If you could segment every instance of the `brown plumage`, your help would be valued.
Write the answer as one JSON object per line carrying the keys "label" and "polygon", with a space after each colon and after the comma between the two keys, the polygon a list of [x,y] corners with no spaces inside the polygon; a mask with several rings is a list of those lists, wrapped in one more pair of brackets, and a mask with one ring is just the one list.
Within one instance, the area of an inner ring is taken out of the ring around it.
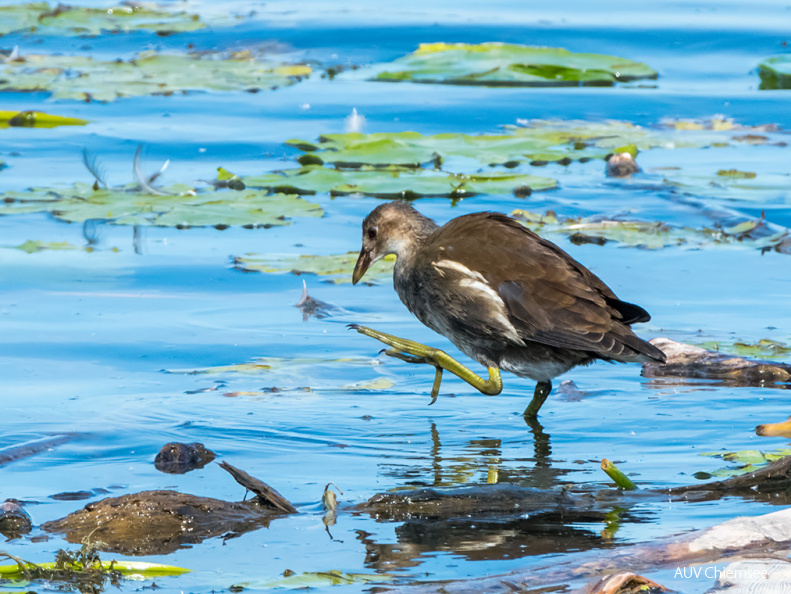
{"label": "brown plumage", "polygon": [[450,339],[462,352],[484,365],[501,369],[545,383],[575,366],[599,359],[626,362],[665,361],[663,352],[636,336],[629,327],[632,323],[649,321],[650,315],[641,307],[619,300],[606,284],[556,245],[542,238],[510,217],[492,211],[459,216],[440,227],[405,203],[393,202],[375,208],[363,222],[363,246],[353,279],[357,283],[371,263],[390,253],[396,254],[394,286],[404,304],[424,324]]}

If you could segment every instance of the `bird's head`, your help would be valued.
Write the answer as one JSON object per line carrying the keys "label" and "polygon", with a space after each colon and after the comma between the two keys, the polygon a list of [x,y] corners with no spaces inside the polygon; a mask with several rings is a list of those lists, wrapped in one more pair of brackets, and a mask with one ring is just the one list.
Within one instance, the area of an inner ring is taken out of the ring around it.
{"label": "bird's head", "polygon": [[362,226],[362,248],[353,272],[352,283],[356,284],[361,280],[367,270],[373,263],[390,254],[395,254],[397,258],[407,256],[421,240],[431,234],[438,227],[435,223],[422,215],[405,202],[392,202],[377,206],[364,220]]}

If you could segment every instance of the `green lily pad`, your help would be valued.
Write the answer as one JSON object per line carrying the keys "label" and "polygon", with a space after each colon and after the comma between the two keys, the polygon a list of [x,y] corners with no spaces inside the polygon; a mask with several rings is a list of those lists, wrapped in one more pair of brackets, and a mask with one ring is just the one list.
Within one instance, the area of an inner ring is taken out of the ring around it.
{"label": "green lily pad", "polygon": [[89,123],[87,120],[53,115],[37,111],[24,111],[20,112],[10,111],[0,111],[0,128],[17,127],[53,128],[58,126],[67,125],[85,125]]}
{"label": "green lily pad", "polygon": [[791,346],[785,344],[781,342],[768,339],[761,339],[754,343],[745,343],[741,342],[725,343],[711,341],[700,344],[701,348],[723,352],[743,357],[768,358],[782,357],[791,354]]}
{"label": "green lily pad", "polygon": [[[308,274],[330,277],[326,282],[337,284],[351,283],[353,270],[359,254],[355,252],[322,256],[311,255],[247,254],[243,256],[234,257],[234,267],[245,272]],[[376,283],[382,280],[392,278],[395,256],[387,256],[372,265],[366,273],[365,282]]]}
{"label": "green lily pad", "polygon": [[96,60],[88,56],[44,55],[40,54],[28,55],[0,64],[0,91],[47,91],[56,99],[112,101],[118,98],[148,95],[169,95],[194,91],[249,91],[287,86],[311,74],[312,68],[306,65],[282,63],[256,59],[252,52],[242,51],[227,55],[214,53],[168,54],[147,51],[130,60]]}
{"label": "green lily pad", "polygon": [[262,190],[216,190],[196,191],[185,185],[173,185],[161,189],[170,195],[153,195],[142,192],[133,183],[125,187],[104,189],[83,183],[77,183],[69,188],[33,188],[27,191],[0,193],[0,215],[40,212],[49,212],[57,219],[68,222],[83,222],[90,219],[97,219],[120,225],[140,225],[185,227],[220,226],[267,227],[289,225],[291,217],[322,217],[323,211],[321,207],[293,195],[271,194]]}
{"label": "green lily pad", "polygon": [[554,188],[557,184],[553,179],[531,175],[496,172],[488,174],[458,174],[422,169],[410,170],[396,167],[378,168],[365,168],[351,171],[330,169],[317,165],[310,165],[300,168],[256,176],[248,176],[241,178],[247,187],[265,188],[271,191],[301,194],[328,193],[332,195],[360,194],[386,199],[403,198],[409,199],[430,196],[447,196],[459,198],[481,194],[509,194],[526,195],[532,192]]}
{"label": "green lily pad", "polygon": [[376,391],[387,390],[391,388],[395,385],[393,381],[387,378],[381,377],[376,379],[367,381],[359,382],[342,386],[340,389],[348,391]]}
{"label": "green lily pad", "polygon": [[576,244],[591,243],[601,245],[607,242],[613,242],[623,246],[654,249],[676,246],[698,249],[706,247],[731,246],[755,249],[769,249],[779,245],[790,235],[787,229],[758,220],[750,220],[730,228],[695,228],[674,226],[661,222],[614,219],[609,219],[602,217],[560,218],[551,211],[543,214],[518,209],[511,212],[513,216],[531,229],[543,235],[560,234],[568,236],[571,242]]}
{"label": "green lily pad", "polygon": [[23,33],[28,32],[49,35],[67,35],[94,36],[104,32],[117,33],[144,30],[154,31],[160,34],[192,31],[205,28],[206,24],[200,20],[199,16],[181,11],[176,12],[170,11],[163,7],[144,6],[131,4],[105,8],[95,8],[75,7],[59,4],[54,9],[46,2],[31,3],[0,6],[0,36],[14,32]]}
{"label": "green lily pad", "polygon": [[243,589],[272,589],[276,588],[307,589],[329,586],[378,583],[392,582],[395,578],[386,574],[370,574],[348,573],[337,570],[332,570],[321,572],[307,572],[298,574],[287,569],[283,577],[270,580],[246,582],[231,586],[231,591],[239,591]]}
{"label": "green lily pad", "polygon": [[372,80],[394,82],[409,81],[413,82],[464,85],[509,86],[611,86],[618,82],[626,82],[643,79],[657,79],[657,73],[646,64],[623,58],[600,54],[574,53],[564,49],[507,44],[494,42],[475,45],[462,43],[433,43],[421,44],[416,51],[389,64],[389,70],[378,74]]}
{"label": "green lily pad", "polygon": [[[177,369],[167,370],[167,373],[174,374],[200,375],[205,374],[213,375],[220,374],[263,375],[284,370],[291,370],[328,364],[335,365],[342,363],[370,366],[370,358],[337,358],[295,357],[291,358],[271,357],[260,357],[244,363],[208,367],[193,369]],[[304,378],[304,373],[299,371],[300,377]]]}
{"label": "green lily pad", "polygon": [[426,164],[443,165],[453,158],[469,159],[484,165],[503,165],[510,167],[526,162],[538,165],[553,162],[567,163],[603,158],[614,152],[636,152],[656,148],[699,148],[713,146],[724,146],[741,141],[755,129],[738,125],[729,120],[685,121],[665,121],[658,127],[648,128],[621,121],[592,122],[573,120],[520,120],[518,126],[506,126],[507,133],[494,135],[472,135],[456,133],[425,135],[415,132],[383,133],[364,134],[360,133],[332,134],[323,135],[315,142],[292,138],[285,143],[306,153],[301,160],[308,156],[314,162],[330,163],[340,168],[356,168],[368,165],[380,166],[391,165],[416,168]]}
{"label": "green lily pad", "polygon": [[755,450],[744,450],[732,452],[703,452],[699,455],[721,458],[726,461],[738,463],[741,466],[719,469],[710,473],[713,477],[726,478],[734,476],[738,476],[758,469],[778,459],[791,455],[791,449],[779,449],[768,452],[762,452]]}
{"label": "green lily pad", "polygon": [[761,82],[758,89],[765,90],[770,90],[791,89],[791,56],[787,55],[782,55],[766,59],[761,62],[758,67],[758,72]]}
{"label": "green lily pad", "polygon": [[67,242],[47,242],[39,240],[28,240],[22,244],[13,247],[29,254],[47,250],[76,250],[80,248]]}

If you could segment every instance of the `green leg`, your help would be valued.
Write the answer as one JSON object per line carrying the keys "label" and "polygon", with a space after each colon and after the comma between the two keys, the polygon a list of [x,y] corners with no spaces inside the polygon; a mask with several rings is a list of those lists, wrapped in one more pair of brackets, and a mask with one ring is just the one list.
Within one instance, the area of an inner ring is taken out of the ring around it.
{"label": "green leg", "polygon": [[435,378],[431,394],[432,398],[431,405],[436,401],[441,383],[443,370],[447,370],[460,378],[484,394],[489,395],[498,395],[502,390],[502,382],[498,367],[488,367],[489,379],[485,380],[443,351],[417,342],[401,338],[352,323],[349,327],[365,335],[376,339],[391,347],[384,352],[389,355],[411,363],[420,363],[432,365],[436,368]]}
{"label": "green leg", "polygon": [[537,383],[532,400],[522,415],[527,419],[535,419],[540,409],[551,392],[552,386],[551,381],[543,381]]}

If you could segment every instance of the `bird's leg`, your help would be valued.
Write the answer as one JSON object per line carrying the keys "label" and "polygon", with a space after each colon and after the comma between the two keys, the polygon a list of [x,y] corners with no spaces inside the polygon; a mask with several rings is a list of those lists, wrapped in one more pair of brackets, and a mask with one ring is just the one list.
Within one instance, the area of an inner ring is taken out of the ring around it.
{"label": "bird's leg", "polygon": [[547,380],[548,381],[539,381],[536,386],[532,400],[522,415],[527,419],[535,419],[540,409],[551,392],[552,386],[551,381]]}
{"label": "bird's leg", "polygon": [[350,327],[365,335],[376,339],[392,348],[385,350],[386,354],[411,363],[422,363],[432,365],[437,369],[431,394],[433,403],[437,397],[441,383],[443,370],[447,370],[460,378],[484,394],[489,395],[498,395],[502,390],[502,382],[498,367],[488,367],[489,378],[485,380],[468,368],[443,351],[417,342],[401,338],[352,323]]}

